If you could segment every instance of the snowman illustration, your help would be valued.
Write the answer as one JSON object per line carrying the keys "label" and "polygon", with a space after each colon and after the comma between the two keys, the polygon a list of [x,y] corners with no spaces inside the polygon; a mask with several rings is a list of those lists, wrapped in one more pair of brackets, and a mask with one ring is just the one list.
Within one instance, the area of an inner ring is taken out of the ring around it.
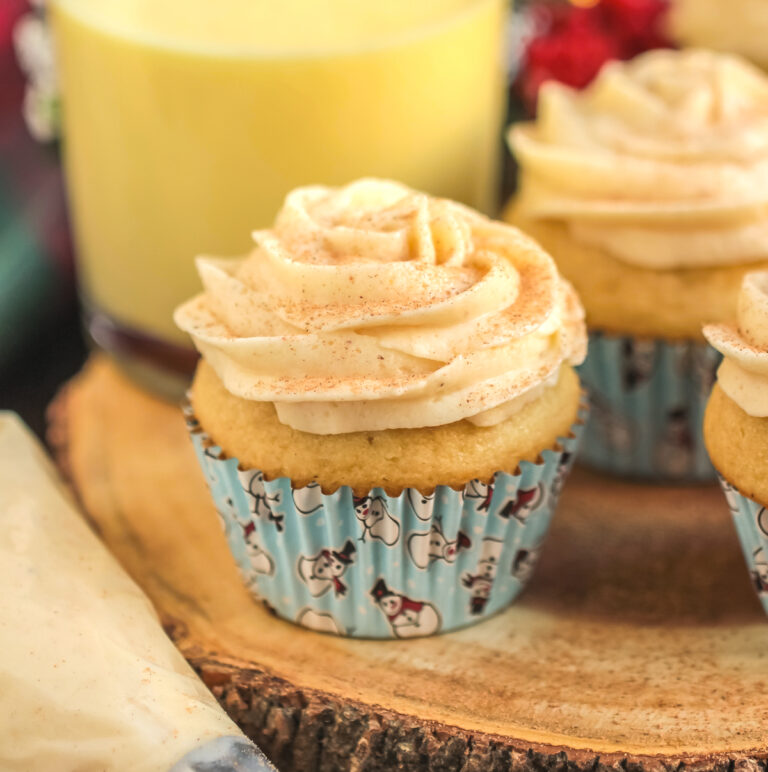
{"label": "snowman illustration", "polygon": [[352,497],[356,516],[363,526],[363,533],[359,540],[365,542],[367,537],[380,540],[388,546],[392,546],[398,541],[400,532],[400,525],[388,511],[386,500],[380,496],[367,497]]}
{"label": "snowman illustration", "polygon": [[272,507],[280,502],[280,491],[272,496],[268,494],[264,485],[264,479],[262,471],[238,471],[241,484],[249,499],[249,509],[254,519],[274,523],[278,532],[283,532],[284,515],[275,514]]}
{"label": "snowman illustration", "polygon": [[340,551],[326,548],[313,557],[299,556],[297,568],[300,578],[304,581],[313,597],[320,597],[332,589],[336,597],[343,597],[347,591],[347,587],[341,580],[348,566],[353,563],[356,549],[352,541],[348,540]]}
{"label": "snowman illustration", "polygon": [[206,458],[206,462],[204,466],[204,472],[209,485],[212,489],[216,489],[219,484],[219,478],[217,473],[218,465],[211,462],[219,462],[221,454],[218,448],[215,452],[213,447],[208,447],[204,448],[203,453]]}
{"label": "snowman illustration", "polygon": [[293,500],[297,511],[303,515],[310,515],[322,508],[323,504],[322,490],[318,482],[311,482],[306,486],[292,491]]}
{"label": "snowman illustration", "polygon": [[448,540],[443,532],[441,519],[435,518],[429,532],[413,532],[408,538],[407,547],[412,560],[418,568],[425,569],[437,561],[443,561],[447,564],[452,564],[456,561],[458,553],[463,549],[470,549],[472,544],[471,539],[463,531],[459,532],[455,540]]}
{"label": "snowman illustration", "polygon": [[668,411],[665,431],[656,448],[656,463],[671,476],[684,476],[692,466],[694,442],[689,420],[688,408],[682,406]]}
{"label": "snowman illustration", "polygon": [[530,514],[544,502],[546,495],[544,485],[540,483],[535,487],[528,489],[519,490],[514,498],[505,503],[497,514],[504,519],[516,518],[521,524],[525,524]]}
{"label": "snowman illustration", "polygon": [[402,594],[392,591],[387,585],[384,579],[380,578],[371,590],[370,594],[374,602],[386,617],[392,632],[398,638],[410,638],[431,635],[437,633],[441,626],[441,618],[436,608],[430,603],[413,600]]}
{"label": "snowman illustration", "polygon": [[228,496],[223,500],[223,507],[216,506],[216,511],[219,516],[219,519],[224,533],[228,538],[234,526],[238,523],[236,510],[232,498]]}
{"label": "snowman illustration", "polygon": [[740,512],[738,503],[739,499],[739,495],[738,490],[723,478],[719,477],[720,481],[730,512],[734,517],[738,516]]}
{"label": "snowman illustration", "polygon": [[243,531],[250,567],[254,574],[272,576],[275,570],[275,566],[273,558],[262,546],[255,523],[249,522],[244,526]]}
{"label": "snowman illustration", "polygon": [[407,499],[413,511],[420,520],[427,521],[431,518],[434,503],[435,493],[427,494],[423,494],[414,489],[407,489]]}
{"label": "snowman illustration", "polygon": [[465,487],[463,494],[464,499],[476,500],[480,502],[476,507],[477,512],[488,512],[492,500],[494,489],[493,485],[485,483],[479,480],[471,480]]}
{"label": "snowman illustration", "polygon": [[756,521],[759,529],[764,535],[768,536],[768,510],[765,508],[761,508],[756,516]]}
{"label": "snowman illustration", "polygon": [[560,496],[571,465],[573,454],[564,452],[561,457],[551,486],[550,495],[550,500],[553,506],[558,502]]}
{"label": "snowman illustration", "polygon": [[622,344],[621,362],[622,381],[626,390],[631,392],[651,379],[655,365],[656,351],[656,345],[654,341],[650,340],[626,339]]}
{"label": "snowman illustration", "polygon": [[519,549],[515,555],[512,566],[511,575],[523,585],[527,584],[530,579],[537,564],[540,552],[539,548],[532,548],[530,549]]}
{"label": "snowman illustration", "polygon": [[762,547],[758,547],[753,553],[753,566],[750,572],[751,579],[756,590],[759,595],[763,595],[768,594],[768,560]]}
{"label": "snowman illustration", "polygon": [[503,540],[490,537],[483,540],[480,556],[474,574],[466,573],[462,578],[462,585],[470,591],[470,614],[475,615],[480,615],[484,612],[490,597],[492,588],[497,572],[503,545]]}
{"label": "snowman illustration", "polygon": [[296,619],[297,623],[307,628],[320,632],[344,635],[346,630],[334,619],[332,615],[326,612],[318,612],[311,608],[307,607],[300,611]]}
{"label": "snowman illustration", "polygon": [[614,451],[625,452],[632,447],[634,440],[634,432],[631,422],[611,405],[608,399],[593,391],[590,396],[594,424],[607,447]]}

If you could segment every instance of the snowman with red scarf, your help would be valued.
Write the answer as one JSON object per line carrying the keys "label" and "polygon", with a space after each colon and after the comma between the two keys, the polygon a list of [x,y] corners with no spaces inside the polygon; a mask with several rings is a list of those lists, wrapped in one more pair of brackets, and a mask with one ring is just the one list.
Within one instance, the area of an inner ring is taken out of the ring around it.
{"label": "snowman with red scarf", "polygon": [[304,581],[313,597],[320,597],[332,589],[336,597],[343,597],[347,591],[347,587],[341,580],[348,566],[353,563],[356,549],[352,541],[348,540],[341,551],[325,548],[313,557],[300,556],[297,568],[300,578]]}
{"label": "snowman with red scarf", "polygon": [[404,595],[392,591],[383,579],[379,579],[374,586],[370,594],[376,604],[384,614],[395,637],[400,638],[422,637],[437,633],[441,625],[441,618],[436,608],[430,603],[413,600]]}
{"label": "snowman with red scarf", "polygon": [[502,540],[489,537],[483,540],[481,552],[474,574],[466,573],[462,578],[462,585],[470,591],[470,613],[475,616],[483,614],[488,603],[496,576],[503,545]]}
{"label": "snowman with red scarf", "polygon": [[447,564],[453,564],[456,560],[460,551],[471,549],[472,543],[470,538],[464,531],[459,531],[455,539],[451,540],[446,537],[443,531],[441,518],[435,516],[429,532],[416,532],[409,535],[407,545],[408,551],[413,561],[418,568],[425,569],[438,561],[442,561]]}
{"label": "snowman with red scarf", "polygon": [[506,519],[513,518],[524,524],[532,512],[542,505],[546,497],[546,493],[543,484],[539,484],[532,488],[519,490],[513,499],[506,502],[499,511],[498,514],[501,518]]}
{"label": "snowman with red scarf", "polygon": [[275,507],[281,503],[279,491],[272,496],[268,493],[264,484],[264,477],[262,472],[257,470],[252,471],[238,471],[238,476],[249,501],[249,509],[255,521],[268,522],[273,522],[278,532],[282,532],[284,528],[284,515],[276,513]]}
{"label": "snowman with red scarf", "polygon": [[476,500],[480,502],[476,505],[477,512],[488,512],[492,499],[494,490],[493,485],[477,480],[472,480],[466,486],[463,492],[463,499]]}
{"label": "snowman with red scarf", "polygon": [[267,551],[263,548],[258,531],[254,522],[250,521],[243,528],[243,533],[244,537],[251,570],[256,574],[270,576],[274,574],[275,568],[274,561]]}

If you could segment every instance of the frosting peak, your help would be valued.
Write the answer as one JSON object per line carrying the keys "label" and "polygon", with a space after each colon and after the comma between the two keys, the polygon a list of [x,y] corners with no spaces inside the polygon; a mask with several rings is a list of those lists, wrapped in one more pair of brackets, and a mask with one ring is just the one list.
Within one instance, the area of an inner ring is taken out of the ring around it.
{"label": "frosting peak", "polygon": [[454,202],[430,197],[390,181],[362,180],[337,190],[311,186],[290,193],[272,229],[255,233],[256,248],[247,258],[231,260],[199,258],[197,264],[205,292],[176,310],[176,323],[187,332],[232,394],[248,399],[274,402],[280,421],[302,431],[329,434],[353,431],[431,426],[466,419],[482,424],[498,423],[556,379],[563,361],[581,362],[585,347],[583,311],[570,286],[560,278],[550,257],[516,229],[490,220]]}
{"label": "frosting peak", "polygon": [[608,63],[591,86],[581,92],[553,83],[542,88],[537,122],[513,126],[509,139],[521,165],[521,212],[526,216],[559,220],[568,226],[576,240],[593,245],[630,264],[657,269],[736,264],[764,259],[768,251],[768,77],[739,58],[700,50],[648,52],[631,61]]}
{"label": "frosting peak", "polygon": [[307,332],[388,324],[402,325],[454,321],[460,315],[470,318],[475,312],[517,293],[518,275],[512,265],[503,260],[494,260],[490,253],[476,249],[472,226],[483,222],[478,214],[450,201],[433,199],[424,194],[407,192],[396,183],[361,180],[330,196],[327,188],[314,187],[300,189],[289,195],[273,229],[253,234],[265,260],[251,260],[243,266],[242,275],[246,280],[266,281],[283,319]]}
{"label": "frosting peak", "polygon": [[738,324],[705,325],[704,335],[715,348],[723,354],[725,358],[718,372],[718,379],[722,390],[748,414],[755,417],[768,417],[768,272],[751,272],[744,277],[738,301]]}

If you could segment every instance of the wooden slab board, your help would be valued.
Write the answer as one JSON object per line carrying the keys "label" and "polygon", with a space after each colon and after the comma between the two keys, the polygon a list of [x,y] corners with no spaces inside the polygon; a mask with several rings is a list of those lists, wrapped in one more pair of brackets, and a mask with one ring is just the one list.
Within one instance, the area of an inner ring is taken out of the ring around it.
{"label": "wooden slab board", "polygon": [[724,500],[716,486],[676,488],[630,484],[577,469],[569,481],[532,585],[513,608],[476,627],[429,639],[389,642],[347,640],[310,632],[272,617],[244,590],[229,554],[178,408],[138,391],[104,359],[96,357],[51,407],[51,436],[63,467],[97,531],[155,603],[173,640],[245,732],[260,744],[284,772],[318,772],[390,770],[488,772],[507,770],[572,770],[768,769],[768,622],[754,597]]}

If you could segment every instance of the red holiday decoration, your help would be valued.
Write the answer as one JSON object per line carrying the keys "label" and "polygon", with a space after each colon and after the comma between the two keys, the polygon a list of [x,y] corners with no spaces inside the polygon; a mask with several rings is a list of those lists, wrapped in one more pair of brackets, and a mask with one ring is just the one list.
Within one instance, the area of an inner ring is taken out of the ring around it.
{"label": "red holiday decoration", "polygon": [[606,28],[614,32],[619,39],[621,51],[621,58],[626,59],[653,48],[672,47],[672,42],[664,32],[664,18],[668,4],[660,0],[603,0],[593,9],[601,15]]}
{"label": "red holiday decoration", "polygon": [[536,16],[536,28],[542,31],[527,43],[520,72],[515,86],[528,112],[534,113],[539,87],[548,80],[555,80],[576,88],[583,88],[591,82],[606,61],[617,59],[629,59],[646,50],[673,45],[664,33],[663,22],[668,3],[664,0],[601,0],[589,8],[565,4],[541,3],[532,11]]}

